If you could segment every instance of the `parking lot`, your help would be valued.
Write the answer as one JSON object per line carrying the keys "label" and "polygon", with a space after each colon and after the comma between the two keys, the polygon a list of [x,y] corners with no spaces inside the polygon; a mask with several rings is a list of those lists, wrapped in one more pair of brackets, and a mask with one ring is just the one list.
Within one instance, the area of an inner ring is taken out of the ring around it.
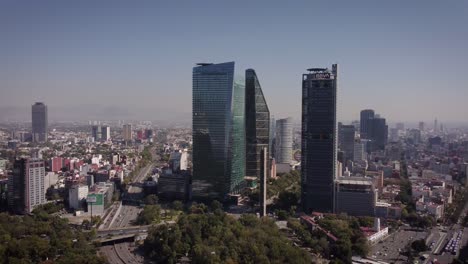
{"label": "parking lot", "polygon": [[415,231],[402,229],[392,234],[384,240],[372,246],[371,249],[370,257],[375,259],[380,260],[391,263],[406,263],[406,256],[400,254],[405,251],[405,247],[415,240],[424,239],[428,236],[429,232],[425,231]]}

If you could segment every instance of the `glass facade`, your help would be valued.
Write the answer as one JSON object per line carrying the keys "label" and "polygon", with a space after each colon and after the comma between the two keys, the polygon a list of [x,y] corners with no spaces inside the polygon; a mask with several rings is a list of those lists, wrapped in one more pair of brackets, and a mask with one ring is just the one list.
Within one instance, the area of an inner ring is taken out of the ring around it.
{"label": "glass facade", "polygon": [[235,194],[240,192],[244,185],[245,167],[245,87],[243,82],[234,81],[234,62],[217,64],[204,64],[193,68],[193,92],[192,103],[193,111],[192,115],[193,127],[193,178],[192,187],[194,199],[203,200],[216,199],[225,200],[229,194]]}
{"label": "glass facade", "polygon": [[246,70],[245,89],[245,97],[246,143],[246,176],[252,177],[261,178],[263,169],[262,156],[262,150],[266,147],[269,154],[270,119],[270,115],[268,107],[255,71],[251,69]]}
{"label": "glass facade", "polygon": [[34,142],[43,142],[47,141],[48,131],[48,118],[47,107],[44,103],[40,102],[38,102],[33,105],[32,106],[32,137]]}
{"label": "glass facade", "polygon": [[276,163],[290,164],[292,159],[293,141],[293,125],[292,118],[288,117],[290,118],[280,119],[276,121],[276,133],[275,148],[276,152],[275,155]]}
{"label": "glass facade", "polygon": [[334,185],[336,170],[337,148],[336,129],[336,107],[337,85],[337,65],[333,64],[331,72],[327,69],[310,69],[310,73],[303,75],[302,93],[302,153],[301,157],[302,189],[302,199],[303,209],[307,214],[312,211],[327,212],[334,212]]}

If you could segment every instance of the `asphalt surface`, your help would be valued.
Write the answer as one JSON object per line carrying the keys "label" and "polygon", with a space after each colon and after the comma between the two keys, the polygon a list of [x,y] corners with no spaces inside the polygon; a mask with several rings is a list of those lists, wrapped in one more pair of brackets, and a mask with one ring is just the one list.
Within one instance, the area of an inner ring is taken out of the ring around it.
{"label": "asphalt surface", "polygon": [[407,263],[407,257],[401,254],[401,253],[405,251],[405,247],[409,244],[416,240],[424,239],[428,236],[429,232],[425,231],[414,231],[409,229],[401,228],[399,231],[395,232],[388,237],[383,241],[372,246],[370,256],[371,258],[384,261],[390,263],[400,264]]}
{"label": "asphalt surface", "polygon": [[[464,228],[461,224],[463,219],[465,215],[468,211],[468,203],[466,203],[464,208],[461,213],[458,222],[449,228],[445,228],[442,233],[446,233],[442,240],[440,250],[431,252],[429,258],[423,263],[429,263],[430,261],[437,260],[441,263],[452,263],[453,259],[459,256],[461,248],[468,244],[468,228]],[[444,247],[446,246],[450,239],[455,237],[458,232],[462,232],[461,242],[458,247],[454,256],[451,252],[445,252]]]}
{"label": "asphalt surface", "polygon": [[[419,239],[425,239],[426,245],[430,247],[428,251],[420,253],[423,254],[427,254],[428,258],[424,260],[419,259],[420,263],[426,264],[436,260],[444,264],[452,262],[454,258],[458,257],[460,253],[460,249],[467,245],[468,241],[468,228],[464,228],[461,224],[462,219],[468,211],[468,202],[464,208],[457,223],[449,227],[444,226],[436,227],[423,231],[413,231],[403,228],[392,234],[385,240],[372,246],[370,256],[371,258],[397,264],[408,262],[406,256],[401,255],[401,251],[403,252],[406,246]],[[461,231],[462,233],[461,241],[455,255],[451,252],[445,252],[444,248],[450,240],[452,238],[456,237],[457,233]]]}
{"label": "asphalt surface", "polygon": [[[137,206],[131,205],[122,205],[122,207],[119,214],[113,216],[115,218],[111,226],[107,226],[107,228],[103,230],[99,230],[98,235],[99,238],[103,238],[107,236],[118,236],[143,233],[147,230],[146,226],[131,228],[139,213],[142,209]],[[112,264],[131,263],[144,263],[144,257],[139,254],[135,250],[134,243],[125,242],[123,243],[118,243],[111,246],[104,246],[100,248],[100,254],[106,258],[108,262]],[[141,184],[153,167],[153,163],[140,170],[139,174],[134,179],[125,195],[130,195],[136,197],[141,195],[142,191]]]}

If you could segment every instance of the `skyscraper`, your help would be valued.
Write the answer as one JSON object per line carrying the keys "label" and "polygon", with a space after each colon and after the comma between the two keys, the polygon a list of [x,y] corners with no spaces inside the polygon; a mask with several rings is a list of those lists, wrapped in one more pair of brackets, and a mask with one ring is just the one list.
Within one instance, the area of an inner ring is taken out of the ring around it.
{"label": "skyscraper", "polygon": [[276,125],[276,121],[273,115],[270,120],[270,124],[269,145],[269,152],[270,157],[274,158],[275,156],[276,151],[275,151]]}
{"label": "skyscraper", "polygon": [[275,158],[277,164],[283,163],[284,164],[290,164],[292,159],[292,155],[293,133],[293,128],[292,117],[287,117],[289,118],[280,119],[276,121],[276,136],[275,147],[276,151]]}
{"label": "skyscraper", "polygon": [[354,160],[354,154],[355,132],[355,127],[352,125],[339,125],[338,132],[339,137],[338,140],[338,145],[340,149],[340,150],[344,152],[344,161],[345,165],[348,160]]}
{"label": "skyscraper", "polygon": [[44,103],[40,102],[36,102],[32,107],[32,138],[34,142],[45,142],[47,141],[48,133],[48,114],[47,107]]}
{"label": "skyscraper", "polygon": [[366,110],[362,110],[360,114],[360,137],[363,139],[369,139],[370,126],[370,122],[369,120],[373,119],[375,115],[374,110],[368,109],[364,109]]}
{"label": "skyscraper", "polygon": [[130,124],[127,124],[123,125],[123,139],[126,141],[131,141],[132,139],[132,125]]}
{"label": "skyscraper", "polygon": [[317,68],[308,69],[309,73],[302,75],[302,147],[301,164],[302,178],[301,185],[303,210],[307,213],[313,211],[330,212],[334,212],[334,185],[336,169],[337,151],[337,137],[336,132],[337,128],[336,119],[337,85],[338,65],[333,63],[331,72],[329,69]]}
{"label": "skyscraper", "polygon": [[386,119],[384,118],[379,117],[375,117],[372,119],[368,120],[368,121],[370,125],[370,134],[368,138],[372,140],[372,151],[380,150],[384,150],[386,145],[388,141],[388,126],[386,123]]}
{"label": "skyscraper", "polygon": [[110,127],[105,125],[103,126],[101,126],[101,140],[106,141],[110,139]]}
{"label": "skyscraper", "polygon": [[246,70],[245,93],[245,113],[246,127],[245,125],[246,133],[246,176],[256,177],[258,180],[262,177],[261,173],[263,165],[261,152],[265,149],[269,156],[269,143],[270,115],[268,107],[255,71],[251,69]]}
{"label": "skyscraper", "polygon": [[93,125],[95,126],[92,126],[92,137],[93,137],[95,141],[100,141],[102,136],[102,133],[101,126],[97,125]]}
{"label": "skyscraper", "polygon": [[421,121],[420,123],[419,121],[419,129],[421,132],[425,130],[425,123]]}
{"label": "skyscraper", "polygon": [[21,159],[19,160],[15,160],[12,173],[9,177],[8,182],[8,203],[11,211],[19,214],[30,213],[36,206],[46,203],[45,195],[46,193],[44,180],[45,178],[45,168],[44,161],[35,159]]}
{"label": "skyscraper", "polygon": [[244,186],[245,166],[245,81],[235,81],[234,76],[235,62],[228,62],[219,64],[213,64],[203,63],[193,68],[193,92],[192,103],[193,111],[192,116],[193,124],[193,182],[192,186],[194,198],[202,200],[217,199],[226,199],[229,194],[238,194]]}

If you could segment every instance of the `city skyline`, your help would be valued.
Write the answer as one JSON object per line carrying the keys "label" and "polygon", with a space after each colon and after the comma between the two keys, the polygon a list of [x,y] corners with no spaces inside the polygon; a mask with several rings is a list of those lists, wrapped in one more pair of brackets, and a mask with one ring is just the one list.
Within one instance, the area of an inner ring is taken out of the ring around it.
{"label": "city skyline", "polygon": [[[341,73],[338,103],[338,121],[358,120],[359,111],[368,108],[377,110],[390,121],[429,122],[437,117],[442,123],[463,122],[468,110],[463,99],[467,97],[465,70],[467,31],[466,3],[445,4],[433,1],[421,6],[414,3],[391,3],[377,4],[372,2],[320,4],[305,3],[286,7],[276,3],[269,4],[255,3],[243,13],[242,19],[236,21],[233,16],[244,6],[237,4],[220,4],[208,1],[181,7],[170,4],[142,3],[137,6],[115,5],[86,2],[62,5],[45,1],[42,5],[14,3],[2,4],[0,14],[5,23],[0,25],[5,41],[0,44],[0,56],[5,58],[0,64],[0,91],[5,95],[0,100],[0,120],[28,120],[27,108],[32,102],[43,101],[49,106],[50,120],[78,119],[80,112],[89,111],[94,118],[106,119],[121,115],[123,119],[144,120],[170,118],[190,119],[191,69],[196,62],[211,62],[236,61],[239,68],[255,68],[258,75],[262,77],[262,85],[273,116],[280,118],[291,116],[298,122],[300,114],[300,84],[295,76],[311,65],[327,65],[340,62]],[[313,40],[317,37],[329,39],[326,45]],[[252,38],[248,46],[240,40]]]}

